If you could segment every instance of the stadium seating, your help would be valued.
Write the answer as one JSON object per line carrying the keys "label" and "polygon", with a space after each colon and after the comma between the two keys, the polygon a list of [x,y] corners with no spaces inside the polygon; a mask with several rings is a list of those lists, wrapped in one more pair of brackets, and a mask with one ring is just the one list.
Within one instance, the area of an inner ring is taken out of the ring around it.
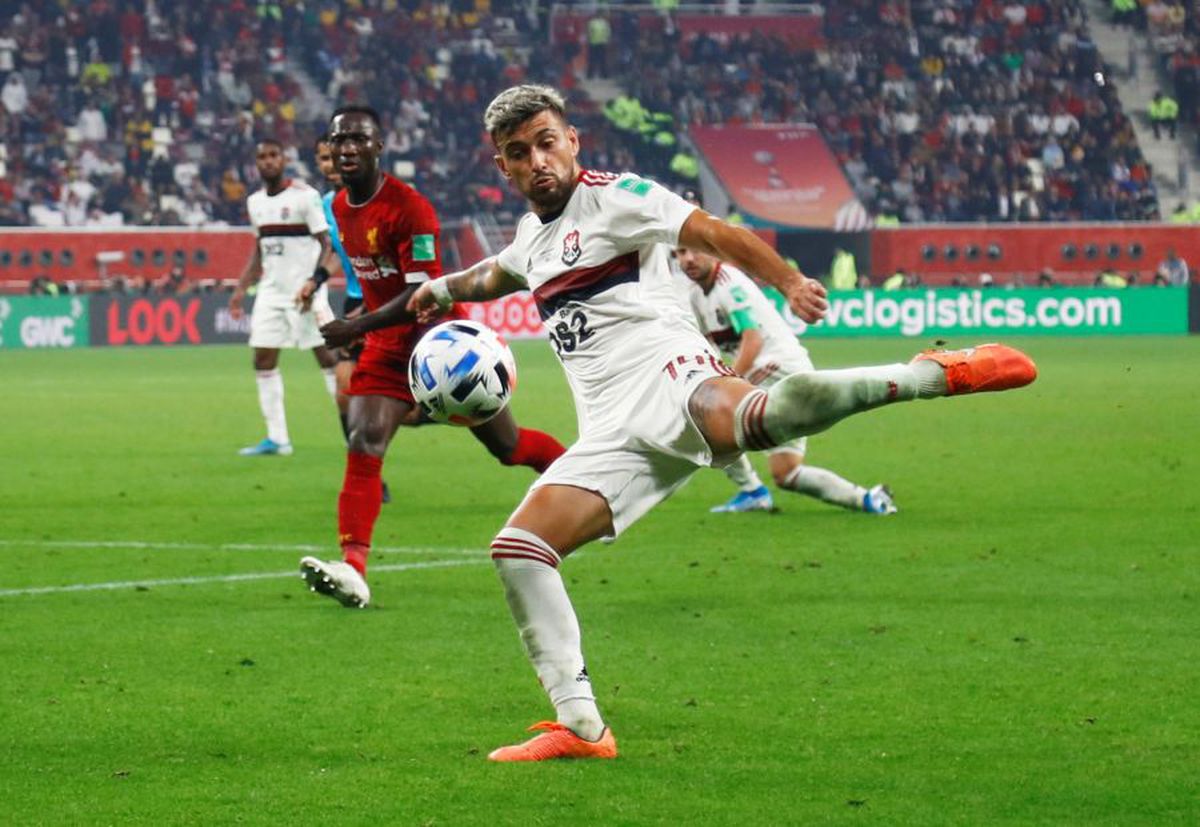
{"label": "stadium seating", "polygon": [[1088,36],[1083,6],[1075,0],[1053,0],[1009,5],[978,0],[913,4],[852,0],[825,4],[824,46],[817,49],[771,33],[703,33],[690,37],[645,36],[621,63],[623,85],[648,106],[671,106],[682,122],[701,124],[728,122],[814,122],[820,126],[860,197],[874,212],[907,222],[1131,220],[1158,219],[1157,199],[1149,171],[1113,89],[1094,80],[1103,67]]}
{"label": "stadium seating", "polygon": [[[245,193],[256,185],[252,154],[255,137],[271,134],[295,146],[301,170],[331,104],[358,101],[378,105],[388,121],[388,162],[428,194],[447,218],[489,212],[504,224],[522,208],[518,199],[498,179],[479,125],[480,109],[499,88],[526,79],[549,80],[568,90],[584,139],[585,162],[604,168],[632,168],[674,182],[667,143],[617,129],[577,87],[582,49],[573,39],[549,43],[549,13],[521,0],[305,5],[264,0],[160,0],[154,3],[25,4],[0,26],[0,225],[73,226],[243,224]],[[614,6],[613,80],[681,136],[689,124],[748,121],[812,121],[819,125],[861,198],[876,213],[905,221],[1140,220],[1158,217],[1153,182],[1115,94],[1092,80],[1099,65],[1079,0],[1040,0],[1024,4],[939,0],[919,4],[847,0],[825,4],[822,32],[814,39],[765,32],[742,21],[686,33]]]}

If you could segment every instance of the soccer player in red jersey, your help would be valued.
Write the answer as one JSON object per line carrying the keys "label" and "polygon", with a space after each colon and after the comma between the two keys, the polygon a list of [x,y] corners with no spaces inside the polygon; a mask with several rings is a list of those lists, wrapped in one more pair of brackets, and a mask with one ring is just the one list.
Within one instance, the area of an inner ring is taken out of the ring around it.
{"label": "soccer player in red jersey", "polygon": [[[439,253],[440,225],[431,203],[414,189],[379,168],[383,134],[378,114],[368,106],[339,107],[330,122],[329,138],[344,186],[331,204],[342,244],[361,285],[367,312],[354,318],[335,320],[320,328],[328,348],[342,347],[365,336],[365,345],[351,378],[347,466],[338,504],[339,539],[344,560],[329,562],[305,556],[300,569],[310,588],[352,607],[366,606],[371,595],[364,576],[373,528],[381,508],[381,462],[399,425],[415,423],[420,413],[409,389],[407,369],[412,350],[429,326],[418,323],[406,306],[419,285],[442,275]],[[565,451],[562,445],[547,433],[518,427],[507,408],[496,417],[470,430],[503,465],[526,465],[541,473]],[[314,277],[303,290],[314,293],[320,286]]]}

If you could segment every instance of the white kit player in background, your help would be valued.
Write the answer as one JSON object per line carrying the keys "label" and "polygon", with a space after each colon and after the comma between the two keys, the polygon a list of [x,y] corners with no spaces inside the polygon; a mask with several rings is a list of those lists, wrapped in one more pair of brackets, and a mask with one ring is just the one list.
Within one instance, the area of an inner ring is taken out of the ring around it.
{"label": "white kit player in background", "polygon": [[[815,370],[806,349],[800,344],[795,333],[758,286],[743,272],[704,253],[682,248],[674,251],[675,259],[687,280],[685,289],[702,332],[725,354],[735,372],[760,388],[769,388],[785,376]],[[776,486],[844,507],[875,514],[889,514],[897,512],[888,488],[880,483],[869,489],[859,486],[824,468],[804,465],[808,437],[802,436],[767,450],[769,467]],[[763,485],[745,453],[723,470],[741,490],[729,502],[711,509],[715,512],[736,512],[774,509],[770,491]]]}
{"label": "white kit player in background", "polygon": [[673,281],[664,246],[698,249],[756,274],[781,291],[795,314],[809,323],[822,318],[827,308],[824,287],[794,270],[753,233],[717,219],[656,184],[631,174],[615,175],[584,170],[578,165],[579,137],[567,120],[563,97],[550,87],[527,85],[506,89],[490,103],[484,118],[500,171],[526,198],[532,211],[519,222],[514,241],[495,258],[418,287],[407,307],[427,322],[457,301],[484,301],[525,289],[531,290],[568,380],[577,410],[579,439],[542,474],[491,543],[492,558],[528,656],[558,718],[533,725],[540,733],[526,742],[497,749],[488,756],[493,761],[536,761],[559,758],[614,758],[616,741],[600,714],[582,652],[580,628],[558,567],[565,556],[590,541],[617,535],[685,483],[699,467],[724,466],[745,450],[766,450],[825,429],[849,415],[896,402],[1020,387],[1034,381],[1037,369],[1024,353],[999,345],[919,354],[911,363],[791,374],[764,390],[733,374],[700,334]]}
{"label": "white kit player in background", "polygon": [[[257,236],[255,249],[230,299],[230,312],[235,320],[243,315],[242,305],[249,287],[257,283],[251,318],[250,338],[260,407],[268,433],[262,441],[238,451],[245,456],[290,455],[293,450],[286,422],[283,379],[278,367],[280,348],[312,349],[321,370],[330,396],[336,398],[335,357],[325,346],[319,327],[334,318],[324,285],[336,260],[319,193],[307,184],[284,178],[286,160],[281,143],[267,139],[259,142],[256,148],[256,165],[265,187],[247,197],[247,211]],[[297,295],[310,277],[321,286],[309,301]]]}

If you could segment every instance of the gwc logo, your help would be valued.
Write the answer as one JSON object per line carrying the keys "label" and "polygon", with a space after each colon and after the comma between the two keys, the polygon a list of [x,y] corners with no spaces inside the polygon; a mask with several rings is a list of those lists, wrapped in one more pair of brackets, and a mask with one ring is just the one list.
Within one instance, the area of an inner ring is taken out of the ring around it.
{"label": "gwc logo", "polygon": [[[12,338],[12,325],[17,325],[16,341],[10,343],[25,348],[68,348],[77,345],[76,329],[85,314],[85,306],[82,299],[75,297],[70,300],[68,314],[50,315],[39,314],[31,307],[32,312],[20,313],[14,311],[13,303],[6,299],[0,299],[0,340],[8,344]],[[56,301],[56,306],[62,305]]]}

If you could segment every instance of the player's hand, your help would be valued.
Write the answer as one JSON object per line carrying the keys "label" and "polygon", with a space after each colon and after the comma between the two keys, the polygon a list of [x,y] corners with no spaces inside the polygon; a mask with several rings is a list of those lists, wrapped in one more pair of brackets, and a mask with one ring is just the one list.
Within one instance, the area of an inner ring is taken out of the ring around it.
{"label": "player's hand", "polygon": [[433,293],[429,281],[421,284],[408,301],[406,308],[421,324],[431,324],[447,312],[438,303]]}
{"label": "player's hand", "polygon": [[301,312],[307,312],[310,310],[313,298],[320,286],[311,278],[306,280],[296,294],[294,300],[297,307]]}
{"label": "player's hand", "polygon": [[798,279],[792,282],[785,295],[789,306],[798,317],[807,323],[815,323],[823,319],[829,306],[826,297],[827,293],[825,288],[819,281],[800,275]]}
{"label": "player's hand", "polygon": [[325,341],[325,346],[329,348],[346,347],[362,336],[353,322],[343,319],[336,319],[320,327],[320,331]]}
{"label": "player's hand", "polygon": [[231,318],[235,321],[239,320],[244,316],[243,304],[245,293],[239,288],[234,291],[230,298],[228,307]]}

